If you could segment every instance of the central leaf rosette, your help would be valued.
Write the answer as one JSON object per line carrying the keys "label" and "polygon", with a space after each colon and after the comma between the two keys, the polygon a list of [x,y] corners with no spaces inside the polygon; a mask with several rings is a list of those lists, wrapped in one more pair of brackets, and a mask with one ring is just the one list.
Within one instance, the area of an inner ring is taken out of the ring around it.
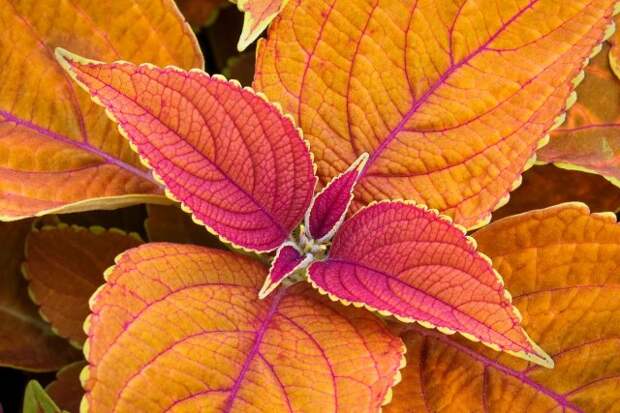
{"label": "central leaf rosette", "polygon": [[310,150],[291,118],[261,95],[232,81],[196,70],[188,71],[118,62],[108,64],[84,59],[59,49],[56,55],[63,66],[97,103],[103,105],[170,197],[180,202],[196,221],[235,246],[258,252],[277,251],[260,296],[265,297],[288,277],[305,278],[317,289],[336,301],[366,307],[383,315],[393,315],[403,322],[416,322],[447,334],[458,332],[470,339],[548,367],[553,366],[551,358],[531,340],[520,325],[521,317],[489,259],[476,251],[476,243],[446,216],[407,201],[385,201],[369,205],[347,218],[356,183],[364,176],[368,155],[362,152],[353,164],[314,195],[317,180]]}

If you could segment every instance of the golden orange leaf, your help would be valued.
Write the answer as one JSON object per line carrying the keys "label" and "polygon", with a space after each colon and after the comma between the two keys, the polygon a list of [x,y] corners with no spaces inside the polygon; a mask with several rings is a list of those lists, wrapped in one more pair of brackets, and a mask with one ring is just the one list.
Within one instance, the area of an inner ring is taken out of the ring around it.
{"label": "golden orange leaf", "polygon": [[602,177],[597,175],[558,168],[553,165],[537,165],[524,173],[522,184],[511,195],[509,203],[496,211],[493,215],[494,220],[500,219],[504,217],[548,207],[566,202],[577,201],[587,204],[593,212],[612,211],[620,211],[620,190]]}
{"label": "golden orange leaf", "polygon": [[480,249],[490,256],[513,294],[514,304],[522,311],[525,328],[549,353],[555,362],[555,368],[551,370],[475,347],[457,337],[450,337],[416,327],[405,334],[408,350],[408,365],[403,374],[403,382],[395,388],[393,403],[387,407],[386,412],[451,412],[455,411],[530,412],[616,412],[620,402],[620,302],[617,297],[620,286],[620,227],[611,213],[592,214],[584,204],[568,203],[497,221],[474,234]]}
{"label": "golden orange leaf", "polygon": [[586,77],[577,90],[579,99],[568,114],[566,124],[554,132],[548,145],[543,148],[537,153],[541,162],[553,163],[558,166],[563,168],[583,171],[602,175],[615,185],[620,186],[620,80],[613,74],[608,57],[609,45],[605,45],[602,52],[593,61],[586,70]]}
{"label": "golden orange leaf", "polygon": [[29,282],[29,291],[33,300],[40,308],[40,312],[51,324],[57,334],[68,339],[77,347],[81,346],[86,337],[82,329],[83,321],[89,313],[88,299],[104,281],[103,272],[114,263],[114,258],[122,252],[141,244],[140,238],[135,234],[127,234],[119,230],[107,230],[101,227],[86,228],[61,224],[57,226],[45,226],[40,230],[36,229],[29,234],[26,245],[26,259],[22,267],[25,276]]}
{"label": "golden orange leaf", "polygon": [[94,1],[81,0],[54,2],[26,0],[0,0],[0,61],[0,144],[0,219],[9,220],[52,212],[73,212],[91,209],[108,209],[148,201],[163,202],[160,187],[138,161],[137,157],[104,114],[71,80],[54,58],[54,47],[63,46],[87,56],[107,60],[124,59],[139,62],[147,61],[162,65],[171,64],[187,68],[202,67],[202,57],[190,28],[185,25],[172,0],[149,2],[129,0],[111,1]]}
{"label": "golden orange leaf", "polygon": [[356,190],[356,208],[375,200],[404,198],[416,200],[453,217],[456,222],[470,228],[486,223],[494,209],[506,202],[509,191],[518,183],[521,172],[531,165],[535,149],[545,142],[546,134],[561,121],[560,115],[573,98],[574,82],[594,48],[612,32],[610,27],[615,0],[522,0],[509,2],[497,0],[391,0],[300,0],[289,4],[271,26],[267,40],[259,43],[254,86],[295,115],[310,142],[318,164],[318,172],[324,184],[346,168],[364,151],[371,154],[365,174]]}
{"label": "golden orange leaf", "polygon": [[117,265],[106,272],[108,283],[91,298],[92,313],[85,325],[89,337],[84,347],[89,366],[82,376],[85,392],[81,407],[92,413],[103,412],[169,411],[248,412],[310,411],[325,412],[376,412],[390,393],[390,388],[398,379],[403,353],[402,340],[391,335],[381,320],[364,310],[348,308],[321,297],[305,282],[283,289],[264,300],[258,300],[258,292],[268,269],[258,262],[234,253],[186,245],[151,243],[126,252],[117,259]]}
{"label": "golden orange leaf", "polygon": [[0,252],[0,365],[35,371],[53,371],[79,358],[79,352],[74,349],[63,339],[55,335],[52,331],[49,324],[43,320],[37,312],[37,308],[28,296],[27,285],[20,271],[20,266],[24,257],[24,247],[26,238],[31,229],[32,221],[20,221],[13,223],[0,223],[0,237],[1,241]]}

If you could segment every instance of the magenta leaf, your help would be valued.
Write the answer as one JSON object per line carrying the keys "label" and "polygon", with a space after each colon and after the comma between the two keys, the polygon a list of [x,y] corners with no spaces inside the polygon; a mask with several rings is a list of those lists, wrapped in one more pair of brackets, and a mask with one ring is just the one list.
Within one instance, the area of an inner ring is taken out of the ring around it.
{"label": "magenta leaf", "polygon": [[299,251],[297,245],[292,242],[285,242],[278,250],[273,260],[267,277],[259,293],[259,297],[262,299],[266,297],[285,279],[297,271],[306,268],[313,260],[313,255],[305,255]]}
{"label": "magenta leaf", "polygon": [[468,237],[446,217],[412,204],[401,202],[380,202],[363,209],[345,222],[335,236],[327,259],[312,263],[308,270],[308,279],[320,292],[329,294],[332,299],[367,307],[386,315],[391,313],[404,322],[417,321],[425,327],[436,327],[444,333],[459,332],[469,339],[482,342],[497,350],[502,350],[542,365],[552,366],[553,362],[527,335],[520,325],[520,315],[512,305],[510,295],[504,288],[501,278],[493,268],[488,257],[475,251],[475,241]]}
{"label": "magenta leaf", "polygon": [[344,220],[349,207],[354,196],[353,192],[368,159],[368,153],[362,153],[347,170],[335,178],[318,194],[314,198],[310,208],[306,213],[305,220],[306,228],[309,236],[320,243],[327,241],[332,238]]}

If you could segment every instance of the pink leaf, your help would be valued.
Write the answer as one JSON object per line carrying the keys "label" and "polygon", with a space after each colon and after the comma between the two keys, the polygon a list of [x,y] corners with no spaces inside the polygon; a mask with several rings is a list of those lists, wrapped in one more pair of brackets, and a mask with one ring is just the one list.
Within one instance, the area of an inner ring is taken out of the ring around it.
{"label": "pink leaf", "polygon": [[383,314],[392,314],[407,322],[417,321],[425,327],[437,327],[444,333],[460,332],[466,337],[545,366],[552,366],[553,362],[528,336],[520,325],[520,315],[512,305],[510,295],[504,288],[501,278],[492,267],[489,258],[475,251],[475,241],[465,236],[461,230],[444,217],[415,205],[399,202],[380,202],[364,209],[345,222],[335,237],[327,260],[312,263],[309,269],[309,281],[321,291],[329,294],[331,298],[366,306]]}
{"label": "pink leaf", "polygon": [[320,193],[316,195],[310,208],[306,213],[305,222],[307,231],[311,237],[320,242],[330,240],[343,222],[351,202],[354,196],[353,191],[368,159],[368,153],[362,153],[347,170],[332,180]]}
{"label": "pink leaf", "polygon": [[140,155],[167,187],[167,194],[183,204],[185,210],[192,213],[197,220],[228,241],[244,248],[263,252],[275,249],[281,245],[301,220],[311,201],[316,181],[309,151],[293,121],[261,96],[219,76],[212,77],[199,70],[184,71],[170,67],[163,68],[119,62],[107,64],[82,58],[57,48],[57,56],[63,66],[96,102],[104,106]]}
{"label": "pink leaf", "polygon": [[259,293],[259,297],[262,299],[266,297],[286,278],[298,270],[305,268],[313,261],[313,256],[304,256],[293,242],[287,242],[280,247],[272,263],[267,277],[262,288]]}

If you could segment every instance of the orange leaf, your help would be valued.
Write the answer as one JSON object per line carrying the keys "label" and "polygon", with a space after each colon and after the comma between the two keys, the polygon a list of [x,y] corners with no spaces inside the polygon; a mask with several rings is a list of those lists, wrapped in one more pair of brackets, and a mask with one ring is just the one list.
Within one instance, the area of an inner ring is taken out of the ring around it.
{"label": "orange leaf", "polygon": [[79,376],[86,363],[81,361],[63,367],[57,374],[57,378],[46,387],[45,390],[49,396],[60,408],[69,412],[75,413],[79,412],[80,403],[83,394],[83,390],[80,383]]}
{"label": "orange leaf", "polygon": [[[620,78],[620,45],[619,47],[620,39],[620,33],[617,29],[616,31],[610,40],[611,46],[608,57],[611,68],[614,73],[616,77]],[[617,27],[619,18],[615,18]]]}
{"label": "orange leaf", "polygon": [[0,238],[2,242],[0,249],[0,338],[0,365],[35,371],[53,371],[78,358],[79,354],[75,349],[71,348],[67,342],[54,334],[47,323],[39,316],[37,309],[28,296],[27,285],[20,272],[20,266],[24,257],[24,246],[27,234],[31,231],[31,221],[21,221],[13,223],[0,223]]}
{"label": "orange leaf", "polygon": [[620,228],[613,214],[591,214],[585,204],[569,203],[496,221],[475,234],[480,249],[491,257],[514,295],[514,302],[523,312],[525,329],[548,351],[555,361],[555,368],[550,370],[474,347],[457,337],[449,337],[424,329],[413,329],[405,335],[409,347],[408,366],[403,373],[403,382],[395,388],[394,400],[386,412],[440,412],[455,411],[455,405],[462,411],[563,412],[594,412],[615,411],[620,401],[620,303],[617,298],[620,287]]}
{"label": "orange leaf", "polygon": [[268,269],[257,262],[233,253],[192,246],[169,244],[149,244],[122,254],[114,268],[109,271],[107,284],[91,298],[92,314],[86,322],[89,338],[85,347],[89,365],[84,384],[86,394],[83,403],[91,413],[108,412],[162,411],[169,409],[188,411],[281,411],[343,411],[376,412],[398,377],[403,348],[400,339],[390,335],[383,323],[368,312],[346,308],[319,297],[305,282],[286,288],[262,301],[256,297]]}
{"label": "orange leaf", "polygon": [[250,44],[254,42],[267,27],[277,15],[281,12],[288,2],[288,0],[230,0],[237,3],[239,10],[245,13],[244,18],[244,22],[242,32],[237,47],[239,51],[245,50]]}
{"label": "orange leaf", "polygon": [[68,339],[79,348],[86,337],[81,326],[89,312],[88,299],[103,282],[103,272],[114,263],[114,257],[126,250],[141,244],[138,234],[129,235],[119,230],[106,230],[101,227],[84,228],[62,224],[58,226],[45,226],[40,230],[34,230],[28,237],[26,247],[26,260],[23,265],[24,275],[29,281],[29,290],[32,298],[40,307],[40,312],[52,325],[57,334]]}
{"label": "orange leaf", "polygon": [[558,167],[600,174],[614,184],[620,187],[620,80],[612,73],[608,58],[609,45],[606,45],[603,50],[593,61],[586,71],[586,76],[584,81],[577,90],[579,98],[577,102],[569,112],[566,124],[552,134],[552,138],[547,146],[542,149],[537,155],[542,162],[554,163]]}
{"label": "orange leaf", "polygon": [[363,152],[371,154],[365,174],[356,188],[356,208],[375,200],[404,198],[416,200],[453,217],[457,223],[472,228],[488,222],[492,211],[505,202],[510,191],[551,128],[557,124],[574,87],[573,80],[583,68],[584,61],[607,35],[615,0],[572,0],[468,1],[438,0],[401,1],[337,0],[326,2],[299,0],[289,5],[271,27],[268,38],[259,44],[255,86],[296,116],[310,143],[318,163],[319,176],[324,184],[342,171]]}
{"label": "orange leaf", "polygon": [[620,207],[620,190],[602,177],[597,175],[561,169],[551,165],[540,165],[532,168],[523,174],[523,183],[511,195],[509,203],[495,212],[492,217],[496,220],[505,217],[537,209],[549,207],[560,203],[572,201],[580,201],[588,205],[593,212],[610,211],[618,211]]}
{"label": "orange leaf", "polygon": [[1,0],[0,5],[0,19],[2,26],[0,37],[0,86],[0,211],[0,219],[9,220],[52,212],[72,212],[93,209],[108,209],[147,201],[164,202],[160,187],[145,169],[101,109],[82,93],[56,61],[53,53],[55,46],[63,46],[84,54],[103,59],[123,59],[140,62],[147,61],[162,65],[173,64],[183,67],[202,67],[202,58],[195,38],[190,29],[183,24],[181,17],[171,0],[161,1],[145,4],[131,0],[105,1],[74,0],[69,2],[43,2],[31,0]]}

